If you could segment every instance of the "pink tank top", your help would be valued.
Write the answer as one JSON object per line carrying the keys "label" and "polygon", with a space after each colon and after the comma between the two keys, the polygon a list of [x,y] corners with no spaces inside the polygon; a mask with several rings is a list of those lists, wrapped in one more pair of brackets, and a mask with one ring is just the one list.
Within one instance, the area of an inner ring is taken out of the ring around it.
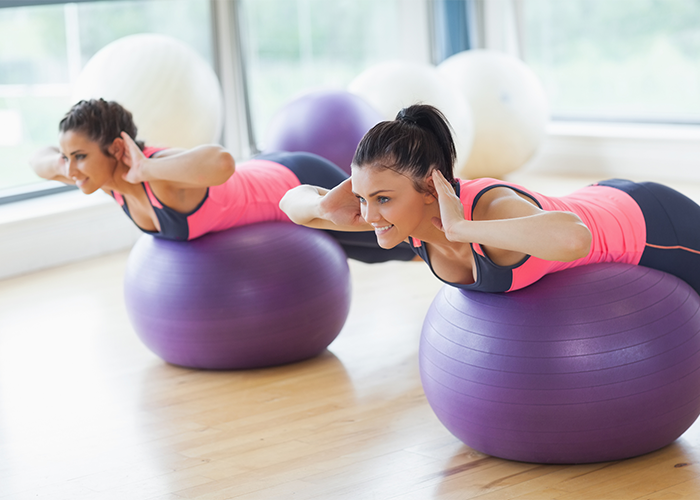
{"label": "pink tank top", "polygon": [[[646,238],[646,227],[642,211],[634,200],[626,193],[613,187],[596,185],[588,186],[563,197],[548,197],[511,183],[489,178],[472,180],[459,180],[459,195],[464,207],[465,220],[472,220],[474,206],[485,192],[496,187],[508,187],[531,198],[545,211],[567,211],[577,214],[592,233],[591,250],[586,257],[570,262],[549,261],[529,256],[519,264],[505,268],[493,263],[478,244],[471,244],[477,270],[477,281],[470,285],[454,285],[462,288],[489,291],[511,291],[530,285],[549,273],[581,265],[604,262],[616,262],[638,264],[644,251]],[[507,289],[497,290],[492,288],[493,282],[506,283],[510,285]],[[509,279],[503,279],[503,273],[510,273]],[[420,246],[420,241],[413,239],[414,246]],[[416,252],[425,259],[427,252]]]}
{"label": "pink tank top", "polygon": [[289,221],[288,217],[279,207],[279,201],[289,189],[300,185],[299,180],[291,170],[280,164],[265,160],[250,160],[236,166],[235,173],[222,185],[210,187],[208,196],[198,210],[187,217],[189,228],[189,240],[212,231],[218,231],[232,227],[265,221]]}
{"label": "pink tank top", "polygon": [[[209,187],[203,201],[190,213],[181,213],[163,204],[154,194],[148,182],[141,183],[160,223],[160,232],[141,230],[158,237],[175,240],[190,240],[211,232],[224,230],[232,227],[266,221],[290,221],[286,214],[279,208],[279,201],[288,190],[299,185],[300,181],[292,171],[283,165],[267,160],[251,160],[236,165],[235,173],[223,184]],[[130,218],[132,216],[122,195],[116,191],[111,194]],[[144,148],[144,154],[149,158],[163,148]]]}

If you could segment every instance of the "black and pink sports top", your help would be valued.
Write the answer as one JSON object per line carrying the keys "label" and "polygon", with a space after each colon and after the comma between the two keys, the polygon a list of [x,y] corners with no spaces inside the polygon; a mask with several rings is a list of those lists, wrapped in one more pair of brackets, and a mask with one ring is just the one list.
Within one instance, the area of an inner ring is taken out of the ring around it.
{"label": "black and pink sports top", "polygon": [[[234,173],[224,184],[209,187],[203,200],[195,209],[188,213],[181,213],[162,203],[154,194],[148,181],[141,184],[157,216],[161,231],[140,230],[157,237],[174,240],[191,240],[209,232],[219,231],[233,227],[264,221],[290,221],[286,214],[279,209],[279,200],[288,190],[301,184],[291,170],[280,164],[266,160],[251,160],[237,165]],[[132,219],[124,196],[113,190],[112,195],[128,216]],[[149,158],[165,148],[144,148],[144,154]]]}
{"label": "black and pink sports top", "polygon": [[[490,260],[478,243],[471,244],[476,270],[476,282],[469,284],[449,283],[436,276],[449,285],[464,289],[492,292],[506,292],[522,288],[535,282],[548,273],[587,264],[603,262],[617,262],[638,264],[644,251],[646,238],[646,225],[641,209],[631,196],[619,189],[610,186],[594,185],[588,186],[564,197],[547,197],[513,184],[494,179],[485,178],[473,180],[456,180],[455,191],[464,206],[465,220],[472,220],[474,207],[483,194],[496,187],[507,187],[532,199],[544,211],[567,211],[577,214],[592,233],[591,250],[587,256],[572,262],[548,261],[527,255],[522,261],[512,266],[499,266]],[[414,252],[426,262],[434,273],[426,248],[420,240],[409,237]]]}

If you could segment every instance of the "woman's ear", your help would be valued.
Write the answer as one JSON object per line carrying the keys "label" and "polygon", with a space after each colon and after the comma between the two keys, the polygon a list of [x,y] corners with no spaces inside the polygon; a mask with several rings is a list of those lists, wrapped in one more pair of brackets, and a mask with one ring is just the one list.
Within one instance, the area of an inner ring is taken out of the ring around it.
{"label": "woman's ear", "polygon": [[113,142],[108,149],[108,151],[116,160],[121,161],[124,155],[125,149],[125,145],[124,140],[120,137],[116,137]]}
{"label": "woman's ear", "polygon": [[424,200],[426,204],[430,204],[437,200],[438,198],[437,192],[435,188],[434,182],[431,175],[426,178],[424,184],[425,188],[423,192]]}

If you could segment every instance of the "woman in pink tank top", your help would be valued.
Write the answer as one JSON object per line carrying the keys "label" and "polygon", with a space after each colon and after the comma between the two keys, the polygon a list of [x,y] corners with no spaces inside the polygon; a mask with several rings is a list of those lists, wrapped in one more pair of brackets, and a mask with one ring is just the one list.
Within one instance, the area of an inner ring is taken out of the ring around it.
{"label": "woman in pink tank top", "polygon": [[[330,162],[318,156],[307,153],[269,153],[237,165],[229,152],[219,145],[203,145],[187,150],[168,148],[148,148],[141,142],[136,142],[137,132],[131,113],[117,103],[99,99],[78,102],[59,123],[59,148],[49,147],[38,151],[29,163],[40,177],[74,185],[87,194],[102,190],[114,198],[129,218],[144,232],[160,238],[185,241],[213,232],[248,224],[273,221],[291,222],[279,206],[279,201],[288,190],[304,182],[318,184],[330,189],[347,179],[347,174]],[[371,234],[328,233],[339,242],[349,257],[366,262],[380,262],[388,260],[407,260],[413,258],[413,253],[407,245],[387,251],[381,248]]]}
{"label": "woman in pink tank top", "polygon": [[327,193],[310,186],[300,186],[288,191],[280,205],[294,222],[314,227],[353,231],[373,231],[382,248],[392,248],[404,241],[427,263],[438,278],[455,287],[492,292],[506,292],[527,286],[546,274],[570,267],[600,262],[617,262],[645,265],[677,275],[700,291],[700,234],[692,220],[700,221],[700,206],[679,193],[659,184],[614,180],[604,181],[563,197],[548,197],[513,184],[493,179],[461,180],[453,178],[455,150],[448,123],[438,109],[425,105],[414,105],[400,111],[395,120],[380,123],[367,133],[358,146],[353,162],[351,179]]}
{"label": "woman in pink tank top", "polygon": [[128,203],[128,215],[139,228],[147,232],[159,233],[161,222],[154,211],[153,196],[175,210],[185,213],[195,209],[211,186],[222,185],[235,171],[234,158],[219,145],[203,145],[190,150],[172,149],[150,149],[143,152],[144,144],[135,142],[137,131],[130,112],[117,103],[98,99],[76,103],[59,124],[59,148],[49,147],[40,150],[29,162],[39,177],[77,186],[86,195],[101,190],[116,198],[121,204]]}

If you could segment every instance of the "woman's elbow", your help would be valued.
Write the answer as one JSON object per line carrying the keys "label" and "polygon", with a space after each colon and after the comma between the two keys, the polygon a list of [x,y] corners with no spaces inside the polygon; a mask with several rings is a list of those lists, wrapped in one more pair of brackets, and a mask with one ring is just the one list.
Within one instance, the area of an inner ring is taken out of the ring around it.
{"label": "woman's elbow", "polygon": [[281,211],[285,213],[288,216],[290,216],[290,212],[289,191],[282,196],[282,197],[279,202],[278,205]]}
{"label": "woman's elbow", "polygon": [[296,224],[302,224],[305,222],[298,215],[295,209],[296,205],[295,200],[296,188],[292,188],[283,195],[279,202],[279,207],[281,211],[285,213],[290,220]]}
{"label": "woman's elbow", "polygon": [[316,218],[315,211],[318,193],[312,186],[304,185],[299,185],[287,191],[282,197],[279,202],[279,207],[293,223],[300,225],[306,225]]}
{"label": "woman's elbow", "polygon": [[590,252],[592,240],[592,236],[590,231],[581,221],[573,227],[567,238],[566,245],[566,252],[568,256],[567,261],[574,261],[586,257]]}
{"label": "woman's elbow", "polygon": [[221,148],[218,154],[216,162],[217,179],[219,180],[218,184],[222,184],[228,180],[235,172],[235,161],[232,155],[225,149]]}
{"label": "woman's elbow", "polygon": [[231,176],[235,171],[235,160],[232,155],[232,154],[225,150],[223,150],[220,155],[220,163],[222,170],[224,174],[227,178]]}

